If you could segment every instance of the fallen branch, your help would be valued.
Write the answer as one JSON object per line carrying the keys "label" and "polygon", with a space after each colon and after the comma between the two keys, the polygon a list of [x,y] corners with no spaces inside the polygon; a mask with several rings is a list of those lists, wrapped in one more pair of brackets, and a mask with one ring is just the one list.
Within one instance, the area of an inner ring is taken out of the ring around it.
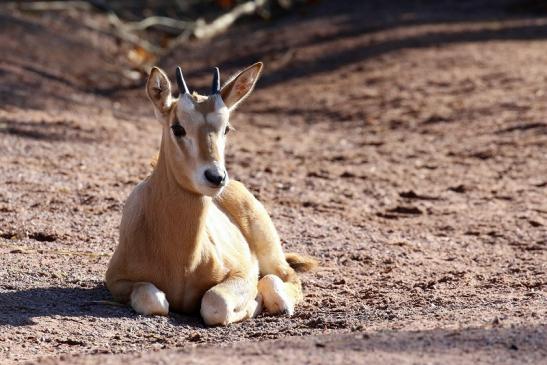
{"label": "fallen branch", "polygon": [[[225,31],[239,18],[246,15],[253,14],[266,5],[269,0],[253,0],[236,6],[230,11],[218,17],[210,23],[206,23],[203,19],[199,19],[195,22],[178,20],[173,18],[156,16],[149,17],[137,22],[129,23],[122,21],[114,11],[108,7],[104,7],[101,1],[101,6],[107,13],[110,24],[116,29],[118,37],[159,56],[167,53],[182,43],[186,42],[189,38],[194,37],[198,39],[204,39],[211,38]],[[180,30],[181,32],[170,44],[166,49],[162,49],[139,37],[134,31],[139,30],[144,30],[150,27],[158,25]]]}
{"label": "fallen branch", "polygon": [[203,20],[196,22],[196,27],[193,34],[197,39],[210,38],[227,30],[236,20],[245,15],[253,14],[259,9],[263,7],[267,4],[268,0],[253,0],[236,6],[230,11],[220,16],[209,24],[205,23]]}
{"label": "fallen branch", "polygon": [[245,15],[254,14],[266,5],[271,0],[252,0],[234,7],[231,11],[220,16],[210,23],[206,23],[203,19],[198,19],[195,23],[193,29],[188,29],[172,40],[169,45],[162,53],[162,55],[168,54],[168,53],[182,44],[192,37],[199,39],[204,39],[211,38],[225,31],[238,19]]}
{"label": "fallen branch", "polygon": [[[186,21],[160,16],[152,16],[136,22],[123,22],[106,1],[43,1],[21,2],[8,2],[5,6],[25,11],[44,11],[77,9],[84,10],[89,10],[93,8],[106,12],[112,30],[109,34],[159,57],[166,54],[192,37],[199,39],[208,39],[226,31],[229,27],[241,17],[253,14],[264,8],[272,0],[252,0],[238,5],[228,12],[221,15],[210,23],[205,22],[202,18],[195,21]],[[174,30],[178,35],[172,40],[167,48],[159,47],[138,35],[138,31],[142,31],[157,26]],[[89,27],[98,31],[104,32],[104,30],[89,22],[86,22]]]}
{"label": "fallen branch", "polygon": [[144,49],[149,52],[157,54],[161,52],[161,48],[154,45],[131,31],[127,26],[114,12],[110,10],[107,15],[110,24],[114,27],[115,33],[119,38],[126,41]]}
{"label": "fallen branch", "polygon": [[194,27],[195,22],[189,21],[184,21],[167,17],[157,16],[152,16],[144,19],[140,21],[135,22],[131,22],[125,23],[127,30],[145,30],[152,27],[158,27],[169,28],[175,30],[179,33],[185,31]]}

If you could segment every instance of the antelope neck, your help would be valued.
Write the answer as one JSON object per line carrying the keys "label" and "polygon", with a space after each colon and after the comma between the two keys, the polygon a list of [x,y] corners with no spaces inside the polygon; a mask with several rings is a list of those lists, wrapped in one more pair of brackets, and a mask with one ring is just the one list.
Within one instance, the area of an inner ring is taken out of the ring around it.
{"label": "antelope neck", "polygon": [[180,249],[183,245],[185,249],[197,248],[205,234],[205,226],[207,211],[212,199],[184,189],[170,172],[165,154],[163,140],[156,166],[148,181],[149,187],[149,194],[147,204],[150,208],[149,212],[153,212],[158,218],[151,217],[159,226],[152,228],[163,236],[162,244],[174,246]]}

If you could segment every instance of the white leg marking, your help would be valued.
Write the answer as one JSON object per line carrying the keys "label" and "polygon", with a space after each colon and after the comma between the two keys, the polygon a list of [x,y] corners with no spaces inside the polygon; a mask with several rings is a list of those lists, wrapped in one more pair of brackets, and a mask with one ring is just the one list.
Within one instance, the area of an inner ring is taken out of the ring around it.
{"label": "white leg marking", "polygon": [[273,313],[271,314],[284,313],[290,315],[294,315],[294,308],[295,304],[292,298],[288,295],[283,281],[276,275],[271,274],[263,277],[258,284],[259,291],[262,296],[264,306],[268,312]]}
{"label": "white leg marking", "polygon": [[202,299],[200,313],[204,321],[208,325],[226,325],[230,323],[231,315],[234,311],[234,308],[232,308],[226,299],[220,294],[212,289],[209,289],[204,295]]}
{"label": "white leg marking", "polygon": [[138,283],[133,289],[130,298],[130,303],[133,309],[138,313],[145,315],[168,315],[169,309],[169,304],[164,293],[161,291],[154,285],[150,283]]}
{"label": "white leg marking", "polygon": [[256,298],[250,300],[239,308],[234,308],[234,302],[242,300],[241,298],[229,297],[233,294],[228,294],[223,290],[216,290],[212,288],[205,293],[202,299],[200,313],[205,323],[210,326],[219,325],[226,325],[257,316],[262,310],[262,300],[259,294]]}

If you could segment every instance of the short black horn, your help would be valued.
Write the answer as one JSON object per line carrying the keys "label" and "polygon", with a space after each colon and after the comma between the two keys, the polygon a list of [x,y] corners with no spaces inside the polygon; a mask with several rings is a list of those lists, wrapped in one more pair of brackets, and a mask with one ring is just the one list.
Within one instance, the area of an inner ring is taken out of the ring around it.
{"label": "short black horn", "polygon": [[212,89],[211,92],[213,94],[219,94],[220,92],[220,77],[219,68],[217,67],[215,67],[213,73]]}
{"label": "short black horn", "polygon": [[190,92],[186,84],[183,76],[182,71],[180,67],[177,67],[176,72],[176,78],[179,90],[180,95],[186,94],[190,94]]}

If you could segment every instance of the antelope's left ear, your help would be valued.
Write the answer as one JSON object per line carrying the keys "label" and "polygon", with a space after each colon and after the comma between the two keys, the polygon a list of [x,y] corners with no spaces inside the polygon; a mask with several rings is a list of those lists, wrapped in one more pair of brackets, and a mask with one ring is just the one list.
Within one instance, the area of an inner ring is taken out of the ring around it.
{"label": "antelope's left ear", "polygon": [[263,66],[263,62],[257,62],[242,71],[230,79],[221,89],[221,96],[224,103],[231,111],[240,104],[244,99],[250,95],[259,77],[260,77]]}

